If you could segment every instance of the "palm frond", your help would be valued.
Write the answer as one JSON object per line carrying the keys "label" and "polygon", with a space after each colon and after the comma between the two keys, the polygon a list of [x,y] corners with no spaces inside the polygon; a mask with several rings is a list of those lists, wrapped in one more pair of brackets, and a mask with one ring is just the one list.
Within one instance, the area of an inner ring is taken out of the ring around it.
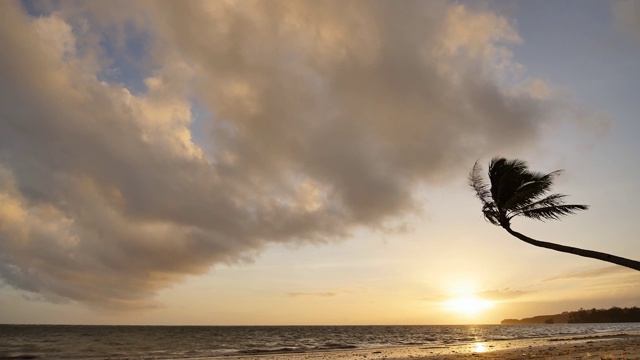
{"label": "palm frond", "polygon": [[530,171],[526,162],[516,159],[510,160],[500,157],[495,157],[489,163],[488,174],[490,186],[481,177],[482,168],[476,161],[469,175],[469,183],[482,203],[482,211],[485,219],[493,224],[509,228],[509,223],[512,218],[520,215],[538,220],[557,219],[563,216],[572,214],[578,211],[588,209],[587,205],[564,205],[565,194],[550,194],[554,179],[562,172],[560,170],[549,173],[545,173]]}
{"label": "palm frond", "polygon": [[527,165],[524,161],[517,159],[512,160],[508,160],[505,158],[500,158],[496,157],[491,160],[488,171],[490,182],[493,184],[498,182],[502,176],[506,174],[511,173],[517,174],[527,170]]}
{"label": "palm frond", "polygon": [[522,215],[526,217],[538,220],[549,220],[547,219],[557,220],[564,216],[573,214],[578,211],[588,209],[588,205],[557,205],[551,206],[539,207],[534,209],[522,211]]}
{"label": "palm frond", "polygon": [[490,191],[493,199],[500,208],[503,208],[505,204],[522,184],[526,176],[522,176],[527,173],[527,166],[525,162],[520,160],[508,160],[504,158],[493,158],[489,167],[489,178],[491,183],[491,187]]}
{"label": "palm frond", "polygon": [[538,208],[564,205],[564,198],[567,196],[563,194],[553,194],[541,199],[534,201],[530,202],[519,207],[515,209],[510,209],[508,212],[510,217],[516,216],[521,214],[527,211],[534,210]]}
{"label": "palm frond", "polygon": [[527,171],[522,173],[522,182],[520,186],[505,204],[506,208],[516,208],[524,205],[527,201],[531,202],[549,192],[553,184],[553,180],[561,173],[561,169],[547,174]]}
{"label": "palm frond", "polygon": [[469,184],[475,191],[476,195],[484,205],[492,201],[491,198],[491,194],[489,190],[489,186],[485,182],[481,176],[482,168],[477,161],[476,161],[470,173],[468,178]]}

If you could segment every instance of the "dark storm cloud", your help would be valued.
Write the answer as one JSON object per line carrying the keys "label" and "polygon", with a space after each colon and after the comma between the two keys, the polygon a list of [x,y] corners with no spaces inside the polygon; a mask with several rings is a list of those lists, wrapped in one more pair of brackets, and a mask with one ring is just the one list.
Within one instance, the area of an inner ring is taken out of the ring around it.
{"label": "dark storm cloud", "polygon": [[[386,222],[418,210],[413,190],[463,174],[473,160],[488,153],[534,143],[554,110],[562,104],[530,84],[508,78],[519,71],[506,45],[521,42],[513,27],[502,17],[443,2],[308,1],[286,2],[65,2],[49,4],[47,14],[33,19],[15,2],[0,3],[0,144],[0,276],[14,287],[55,299],[69,299],[100,307],[120,309],[156,307],[152,296],[189,275],[205,273],[214,264],[246,261],[266,244],[276,242],[312,242],[344,237],[356,227],[381,228]],[[135,95],[119,84],[104,81],[101,75],[115,65],[102,40],[109,35],[126,45],[129,28],[135,29],[136,39],[147,39],[148,57],[139,61],[146,91]],[[194,101],[209,112],[209,117],[193,118]]]}

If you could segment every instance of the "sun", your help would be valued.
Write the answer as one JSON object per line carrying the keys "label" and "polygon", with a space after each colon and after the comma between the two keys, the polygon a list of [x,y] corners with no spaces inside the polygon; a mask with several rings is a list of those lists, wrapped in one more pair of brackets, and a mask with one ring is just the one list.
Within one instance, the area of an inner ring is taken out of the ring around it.
{"label": "sun", "polygon": [[492,307],[494,303],[490,301],[478,298],[474,296],[466,296],[464,297],[459,297],[445,302],[444,306],[446,310],[452,312],[464,315],[474,315],[478,314],[483,311]]}

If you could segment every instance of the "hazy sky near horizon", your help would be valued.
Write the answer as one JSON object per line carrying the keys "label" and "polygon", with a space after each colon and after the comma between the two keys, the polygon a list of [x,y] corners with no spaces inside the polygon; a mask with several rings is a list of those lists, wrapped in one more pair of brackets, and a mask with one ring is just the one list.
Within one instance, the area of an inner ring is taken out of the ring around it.
{"label": "hazy sky near horizon", "polygon": [[535,171],[565,170],[555,189],[570,195],[569,202],[589,204],[592,208],[560,222],[514,221],[514,229],[538,239],[596,250],[640,260],[640,160],[640,2],[632,1],[238,1],[138,1],[0,1],[0,323],[149,324],[428,324],[483,323],[591,307],[640,306],[640,273],[601,262],[533,247],[482,220],[480,205],[467,185],[467,174],[478,158],[484,166],[495,155],[525,159]]}

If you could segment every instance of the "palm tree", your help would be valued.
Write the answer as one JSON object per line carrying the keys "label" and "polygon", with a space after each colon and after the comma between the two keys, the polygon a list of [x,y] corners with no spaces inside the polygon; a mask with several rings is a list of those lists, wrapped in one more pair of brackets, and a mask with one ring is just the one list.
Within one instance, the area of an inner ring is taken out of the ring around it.
{"label": "palm tree", "polygon": [[513,217],[520,216],[540,220],[559,219],[563,216],[573,214],[578,211],[588,209],[588,205],[564,205],[565,194],[549,194],[554,180],[562,171],[555,171],[547,174],[530,171],[524,161],[516,159],[512,160],[496,157],[491,160],[488,171],[491,188],[481,177],[482,167],[476,162],[469,175],[469,183],[482,203],[482,211],[486,220],[495,225],[502,227],[513,236],[531,245],[605,261],[640,271],[640,262],[604,253],[536,240],[528,237],[511,229],[510,222]]}

